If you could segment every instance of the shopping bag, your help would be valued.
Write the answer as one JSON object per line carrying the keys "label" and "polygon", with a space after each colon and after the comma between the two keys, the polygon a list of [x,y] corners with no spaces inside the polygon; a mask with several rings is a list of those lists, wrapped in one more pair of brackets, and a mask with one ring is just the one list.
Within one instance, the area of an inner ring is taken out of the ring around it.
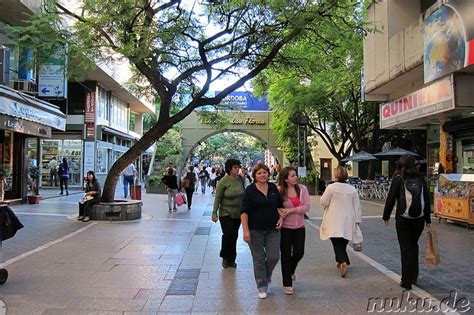
{"label": "shopping bag", "polygon": [[425,247],[425,265],[430,267],[434,267],[438,265],[440,261],[438,245],[438,241],[436,231],[432,229],[429,229],[427,233],[429,233],[427,235]]}
{"label": "shopping bag", "polygon": [[176,202],[177,206],[182,206],[180,205],[186,204],[186,199],[184,193],[180,192],[179,191],[176,195]]}
{"label": "shopping bag", "polygon": [[356,251],[362,251],[362,246],[363,236],[359,224],[355,224],[355,228],[354,229],[352,242],[353,244],[353,249]]}

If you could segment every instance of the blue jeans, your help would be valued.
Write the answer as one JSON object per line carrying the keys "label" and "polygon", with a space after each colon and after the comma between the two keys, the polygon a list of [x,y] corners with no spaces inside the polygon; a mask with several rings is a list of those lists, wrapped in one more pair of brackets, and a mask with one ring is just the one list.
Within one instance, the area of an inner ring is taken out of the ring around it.
{"label": "blue jeans", "polygon": [[249,245],[253,260],[254,274],[258,290],[267,290],[274,269],[279,260],[280,250],[280,231],[273,229],[271,230],[250,230],[250,234],[251,240]]}
{"label": "blue jeans", "polygon": [[126,198],[128,197],[129,187],[130,186],[134,185],[134,176],[132,175],[125,175],[123,176],[124,192],[124,198]]}

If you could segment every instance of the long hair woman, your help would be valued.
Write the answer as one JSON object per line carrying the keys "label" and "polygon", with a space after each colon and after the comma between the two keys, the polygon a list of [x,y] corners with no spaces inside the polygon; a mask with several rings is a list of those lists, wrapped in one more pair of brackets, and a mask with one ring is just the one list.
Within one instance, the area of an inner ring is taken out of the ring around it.
{"label": "long hair woman", "polygon": [[419,264],[418,260],[419,252],[418,240],[422,233],[425,224],[429,229],[431,222],[431,208],[427,186],[423,176],[417,171],[415,158],[409,155],[401,156],[398,162],[397,169],[393,177],[388,196],[386,200],[383,217],[384,222],[387,226],[396,201],[397,206],[395,216],[397,236],[401,254],[402,275],[400,285],[407,290],[411,290],[412,284],[416,284],[419,271]]}
{"label": "long hair woman", "polygon": [[304,214],[310,210],[310,199],[307,187],[298,183],[298,178],[297,171],[294,167],[288,166],[282,169],[279,176],[279,188],[283,203],[283,208],[279,209],[280,215],[283,219],[281,231],[281,244],[280,242],[282,276],[284,293],[290,295],[294,293],[293,282],[296,278],[296,268],[298,263],[302,258],[304,254],[305,240],[305,233]]}
{"label": "long hair woman", "polygon": [[334,249],[337,267],[340,271],[341,277],[346,277],[350,263],[346,250],[348,242],[353,240],[353,237],[356,230],[356,225],[360,225],[361,221],[361,206],[357,190],[351,185],[347,183],[348,173],[344,167],[340,166],[335,169],[336,182],[329,185],[326,189],[320,200],[321,204],[324,208],[323,221],[320,228],[320,239],[325,240],[330,239]]}
{"label": "long hair woman", "polygon": [[78,220],[82,220],[84,222],[90,221],[91,212],[93,205],[98,204],[100,201],[101,192],[101,188],[99,183],[96,178],[94,171],[91,170],[87,172],[86,179],[86,185],[84,197],[84,201],[79,203],[79,213]]}

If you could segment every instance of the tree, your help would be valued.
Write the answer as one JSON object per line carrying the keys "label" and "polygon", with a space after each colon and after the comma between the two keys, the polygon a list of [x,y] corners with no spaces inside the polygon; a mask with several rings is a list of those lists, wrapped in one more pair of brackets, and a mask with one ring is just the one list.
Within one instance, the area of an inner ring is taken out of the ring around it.
{"label": "tree", "polygon": [[[274,110],[274,114],[280,117],[273,127],[281,139],[286,139],[289,135],[294,134],[294,127],[290,125],[283,125],[281,117],[288,118],[304,114],[310,117],[309,128],[318,135],[328,149],[339,161],[350,155],[352,150],[368,150],[372,152],[377,145],[384,142],[378,126],[378,109],[376,104],[361,103],[361,95],[360,76],[362,65],[362,41],[365,34],[364,26],[361,22],[364,14],[362,7],[357,7],[352,11],[338,12],[345,15],[345,19],[335,20],[331,27],[321,28],[316,32],[309,32],[290,45],[286,46],[280,53],[282,62],[278,63],[274,62],[271,67],[261,73],[256,81],[257,88],[261,91],[268,91],[270,103]],[[321,41],[328,44],[321,46]]]}
{"label": "tree", "polygon": [[263,144],[256,138],[242,133],[230,132],[224,132],[211,137],[202,142],[202,144],[197,147],[194,152],[194,156],[198,156],[200,160],[210,160],[214,164],[223,164],[227,159],[232,158],[240,160],[242,164],[251,163],[255,162],[257,160],[263,159],[265,148]]}
{"label": "tree", "polygon": [[[44,49],[67,43],[71,51],[95,60],[128,59],[134,71],[135,80],[143,92],[158,98],[159,108],[156,123],[123,155],[112,166],[105,181],[102,201],[109,202],[113,200],[119,173],[165,133],[194,110],[205,105],[218,105],[224,97],[257,75],[271,63],[281,49],[311,28],[345,18],[339,15],[342,9],[353,4],[354,0],[291,1],[283,0],[230,0],[221,5],[199,6],[197,1],[124,0],[118,1],[84,0],[78,8],[72,8],[53,0],[46,0],[43,13],[25,28],[18,28],[18,43],[26,47],[32,43],[33,38],[41,38],[41,42],[35,41],[36,52],[41,56],[46,54]],[[53,30],[54,43],[47,47],[43,44],[47,39],[42,33],[38,33],[38,25],[44,25]],[[229,85],[215,96],[207,96],[214,83],[225,79]],[[173,115],[171,110],[177,106],[179,110]]]}

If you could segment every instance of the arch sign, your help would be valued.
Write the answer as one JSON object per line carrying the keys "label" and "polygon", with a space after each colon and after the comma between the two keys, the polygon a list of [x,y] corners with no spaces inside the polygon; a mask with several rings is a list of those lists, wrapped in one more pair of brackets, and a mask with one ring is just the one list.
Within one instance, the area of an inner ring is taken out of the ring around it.
{"label": "arch sign", "polygon": [[[183,158],[186,159],[195,147],[208,138],[223,132],[241,132],[259,139],[272,153],[279,161],[283,161],[282,151],[277,148],[276,137],[272,132],[270,128],[271,112],[269,109],[267,98],[258,99],[249,92],[244,92],[236,91],[226,97],[221,104],[232,108],[224,112],[229,122],[227,128],[218,130],[209,125],[200,122],[196,111],[187,116],[181,123],[183,136]],[[205,108],[200,110],[207,110]]]}

